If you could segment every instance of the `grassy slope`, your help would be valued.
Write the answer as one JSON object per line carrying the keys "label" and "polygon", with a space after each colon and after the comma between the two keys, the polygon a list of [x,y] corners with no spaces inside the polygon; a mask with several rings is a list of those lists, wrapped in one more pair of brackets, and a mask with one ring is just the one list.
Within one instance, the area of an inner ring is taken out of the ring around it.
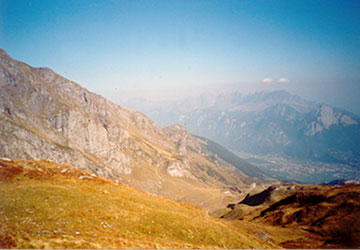
{"label": "grassy slope", "polygon": [[47,161],[8,161],[0,159],[0,247],[5,248],[226,248],[264,248],[277,246],[265,243],[238,228],[229,225],[206,215],[202,209],[189,205],[174,202],[167,199],[147,194],[107,179],[93,176],[89,172],[85,172],[68,165],[54,163]]}

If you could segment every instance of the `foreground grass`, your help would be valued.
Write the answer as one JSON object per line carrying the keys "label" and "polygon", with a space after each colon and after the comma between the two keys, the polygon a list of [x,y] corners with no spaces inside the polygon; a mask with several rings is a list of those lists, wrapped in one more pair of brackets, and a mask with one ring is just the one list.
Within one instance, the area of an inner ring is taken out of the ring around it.
{"label": "foreground grass", "polygon": [[71,166],[44,161],[12,161],[0,160],[0,247],[5,248],[261,248],[276,247],[264,243],[237,228],[228,225],[206,215],[203,210],[193,206],[174,202],[163,198],[147,194],[103,178],[93,176],[87,172],[81,171]]}

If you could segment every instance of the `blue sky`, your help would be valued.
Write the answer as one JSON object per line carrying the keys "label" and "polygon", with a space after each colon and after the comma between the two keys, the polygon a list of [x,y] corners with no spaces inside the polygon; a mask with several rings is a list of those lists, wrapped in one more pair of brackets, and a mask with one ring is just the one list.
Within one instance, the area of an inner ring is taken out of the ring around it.
{"label": "blue sky", "polygon": [[320,1],[293,0],[289,1],[254,0],[244,1],[200,1],[195,0],[141,1],[89,1],[77,0],[71,1],[39,0],[35,1],[13,0],[0,0],[0,46],[14,58],[35,66],[46,66],[91,90],[120,103],[124,98],[144,96],[155,98],[178,98],[185,95],[192,95],[205,91],[237,90],[245,92],[267,89],[284,89],[310,99],[327,102],[334,105],[347,108],[360,115],[360,0]]}

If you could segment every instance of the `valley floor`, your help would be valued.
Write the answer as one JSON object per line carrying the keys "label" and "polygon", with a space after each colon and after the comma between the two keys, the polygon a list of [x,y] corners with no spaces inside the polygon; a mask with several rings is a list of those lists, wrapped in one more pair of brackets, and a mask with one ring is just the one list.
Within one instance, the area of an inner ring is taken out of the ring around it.
{"label": "valley floor", "polygon": [[303,161],[293,159],[279,155],[263,155],[251,154],[243,152],[235,152],[238,156],[246,160],[256,166],[268,175],[278,180],[291,181],[295,181],[303,183],[309,183],[318,184],[330,182],[334,180],[347,180],[349,179],[360,180],[359,167],[359,163],[351,165],[347,164],[318,162],[309,160]]}

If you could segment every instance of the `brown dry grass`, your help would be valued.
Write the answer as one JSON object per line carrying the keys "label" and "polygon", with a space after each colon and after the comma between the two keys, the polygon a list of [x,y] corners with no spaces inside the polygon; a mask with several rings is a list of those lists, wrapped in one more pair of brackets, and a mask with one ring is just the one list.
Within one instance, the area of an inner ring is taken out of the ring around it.
{"label": "brown dry grass", "polygon": [[261,248],[278,247],[273,244],[264,242],[240,229],[227,224],[206,215],[203,209],[147,194],[104,178],[97,177],[68,165],[54,163],[47,161],[27,161],[15,160],[11,162],[0,160],[0,174],[2,178],[0,184],[0,247],[5,248]]}

